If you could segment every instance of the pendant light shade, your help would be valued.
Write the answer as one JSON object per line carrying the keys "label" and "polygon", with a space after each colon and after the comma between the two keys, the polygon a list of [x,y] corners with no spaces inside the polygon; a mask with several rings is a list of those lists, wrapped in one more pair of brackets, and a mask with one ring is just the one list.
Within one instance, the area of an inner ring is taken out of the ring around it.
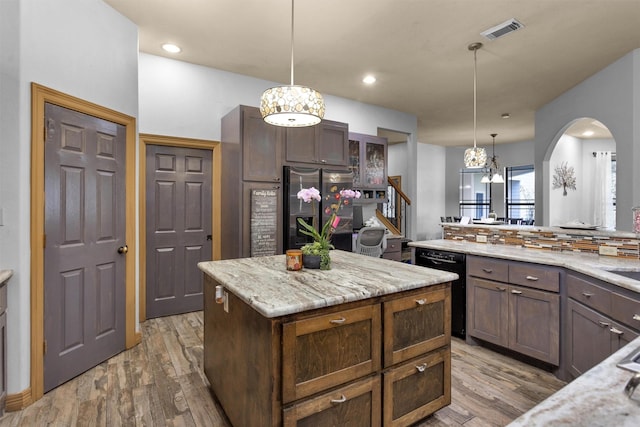
{"label": "pendant light shade", "polygon": [[477,57],[476,53],[483,45],[479,43],[473,43],[468,46],[469,50],[473,51],[474,55],[474,104],[473,108],[474,124],[474,146],[465,150],[464,159],[465,168],[480,168],[485,166],[487,158],[486,150],[481,147],[477,147],[477,140],[476,136],[477,132]]}
{"label": "pendant light shade", "polygon": [[314,89],[307,87],[294,85],[294,0],[291,3],[291,84],[288,86],[280,86],[267,89],[262,95],[260,105],[261,114],[265,122],[273,125],[287,127],[300,127],[311,126],[320,123],[325,113],[325,105],[322,95]]}
{"label": "pendant light shade", "polygon": [[498,156],[495,155],[495,137],[498,135],[495,133],[490,134],[493,140],[492,145],[492,156],[490,162],[484,166],[489,168],[486,174],[484,174],[480,182],[483,183],[505,183],[503,176],[499,172],[499,166],[497,160]]}

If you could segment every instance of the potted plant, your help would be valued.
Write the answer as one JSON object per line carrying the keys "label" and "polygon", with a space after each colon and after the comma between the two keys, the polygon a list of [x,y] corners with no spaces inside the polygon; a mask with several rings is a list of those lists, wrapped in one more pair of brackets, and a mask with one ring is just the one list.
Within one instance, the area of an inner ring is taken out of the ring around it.
{"label": "potted plant", "polygon": [[[319,268],[323,270],[327,270],[331,269],[331,262],[328,250],[335,249],[331,242],[331,235],[336,228],[340,220],[337,214],[342,203],[348,203],[344,200],[360,197],[360,192],[351,190],[342,190],[335,195],[338,204],[332,204],[331,215],[320,231],[316,230],[315,224],[309,224],[299,217],[298,222],[301,227],[300,232],[308,236],[313,238],[313,242],[306,244],[301,248],[303,255],[303,265],[307,268]],[[297,198],[302,200],[307,203],[311,203],[314,201],[321,201],[321,197],[319,191],[313,187],[306,189],[301,189],[297,194]],[[314,267],[316,258],[319,257],[319,265]],[[312,205],[313,210],[315,214],[315,205]]]}

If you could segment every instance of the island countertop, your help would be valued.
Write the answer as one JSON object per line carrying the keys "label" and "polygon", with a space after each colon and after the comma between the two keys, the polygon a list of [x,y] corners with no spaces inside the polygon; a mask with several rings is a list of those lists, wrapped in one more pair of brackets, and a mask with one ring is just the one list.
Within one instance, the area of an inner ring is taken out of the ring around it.
{"label": "island countertop", "polygon": [[457,274],[403,263],[395,261],[364,256],[334,249],[331,253],[332,270],[319,270],[303,269],[299,271],[286,271],[285,256],[281,255],[201,262],[197,265],[203,272],[211,277],[266,318],[273,318],[305,311],[399,292],[452,281],[458,278]]}

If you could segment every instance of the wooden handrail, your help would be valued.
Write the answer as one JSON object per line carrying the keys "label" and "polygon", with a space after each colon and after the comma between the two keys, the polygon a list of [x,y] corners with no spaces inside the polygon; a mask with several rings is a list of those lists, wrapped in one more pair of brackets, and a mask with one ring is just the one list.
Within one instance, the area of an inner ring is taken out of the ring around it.
{"label": "wooden handrail", "polygon": [[409,197],[398,187],[394,181],[392,181],[388,176],[388,184],[392,186],[400,197],[409,205],[411,205],[411,201]]}
{"label": "wooden handrail", "polygon": [[376,209],[376,216],[379,221],[388,229],[394,234],[398,235],[402,235],[401,231],[392,223],[384,216],[380,210]]}

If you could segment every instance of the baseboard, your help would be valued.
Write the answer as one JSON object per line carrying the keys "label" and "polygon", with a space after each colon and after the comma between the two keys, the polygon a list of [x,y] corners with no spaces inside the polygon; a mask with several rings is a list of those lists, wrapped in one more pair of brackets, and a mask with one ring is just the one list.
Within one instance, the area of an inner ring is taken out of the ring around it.
{"label": "baseboard", "polygon": [[13,394],[7,394],[6,405],[6,411],[17,411],[21,410],[25,408],[33,403],[32,397],[31,388],[28,388],[19,393]]}

